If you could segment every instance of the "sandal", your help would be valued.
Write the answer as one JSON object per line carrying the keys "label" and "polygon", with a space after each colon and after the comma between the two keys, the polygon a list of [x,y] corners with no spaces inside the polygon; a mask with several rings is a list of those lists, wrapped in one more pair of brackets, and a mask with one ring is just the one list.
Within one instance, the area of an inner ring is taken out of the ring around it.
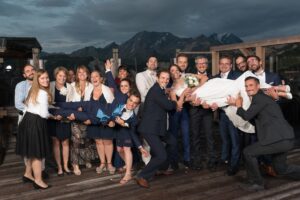
{"label": "sandal", "polygon": [[101,163],[99,167],[96,167],[96,173],[99,174],[104,173],[102,172],[106,171],[106,168],[105,163]]}
{"label": "sandal", "polygon": [[130,175],[125,174],[125,176],[121,179],[119,183],[122,185],[126,184],[127,183],[131,180],[132,180],[132,176]]}
{"label": "sandal", "polygon": [[112,167],[107,167],[107,169],[110,175],[111,173],[111,175],[115,174],[116,168],[111,165],[111,163],[106,163]]}

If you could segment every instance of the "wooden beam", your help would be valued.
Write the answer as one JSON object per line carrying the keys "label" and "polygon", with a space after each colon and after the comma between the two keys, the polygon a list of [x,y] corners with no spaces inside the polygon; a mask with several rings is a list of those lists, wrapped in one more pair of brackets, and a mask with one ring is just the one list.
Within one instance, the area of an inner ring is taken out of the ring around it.
{"label": "wooden beam", "polygon": [[213,51],[211,52],[212,56],[212,75],[214,75],[218,74],[219,70],[219,52],[215,51]]}
{"label": "wooden beam", "polygon": [[[187,51],[183,51],[178,53],[191,54],[211,54],[211,52],[209,51],[193,51],[195,52]],[[176,54],[178,55],[177,51]]]}
{"label": "wooden beam", "polygon": [[259,46],[257,46],[256,49],[256,55],[261,58],[263,68],[265,69],[265,47]]}
{"label": "wooden beam", "polygon": [[115,76],[116,78],[117,72],[117,70],[119,66],[119,65],[118,49],[117,48],[113,48],[112,51],[113,57],[112,55],[113,59],[113,66],[111,70],[114,78]]}
{"label": "wooden beam", "polygon": [[262,40],[250,42],[246,42],[234,44],[225,45],[213,46],[209,49],[212,51],[223,51],[239,49],[244,48],[242,49],[248,48],[260,46],[264,47],[269,46],[284,44],[295,43],[300,43],[300,35],[296,35],[296,36],[283,37],[279,38],[275,38]]}
{"label": "wooden beam", "polygon": [[40,49],[38,48],[32,48],[32,54],[33,66],[37,69],[39,69],[40,65],[39,67],[39,57]]}

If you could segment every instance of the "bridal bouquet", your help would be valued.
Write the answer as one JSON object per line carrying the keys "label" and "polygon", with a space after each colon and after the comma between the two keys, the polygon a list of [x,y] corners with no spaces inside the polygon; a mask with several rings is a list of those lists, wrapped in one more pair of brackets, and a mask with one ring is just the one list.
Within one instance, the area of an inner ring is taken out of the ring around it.
{"label": "bridal bouquet", "polygon": [[186,74],[185,77],[185,82],[189,88],[192,88],[198,86],[199,84],[198,78],[194,76],[191,74]]}

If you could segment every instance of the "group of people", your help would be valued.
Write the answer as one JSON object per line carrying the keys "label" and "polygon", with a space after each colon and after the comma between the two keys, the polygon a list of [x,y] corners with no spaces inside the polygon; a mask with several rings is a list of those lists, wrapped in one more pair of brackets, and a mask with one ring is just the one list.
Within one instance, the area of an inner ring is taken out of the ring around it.
{"label": "group of people", "polygon": [[[118,68],[118,78],[114,78],[111,71],[113,65],[108,59],[105,64],[105,74],[95,71],[90,72],[86,66],[77,66],[76,73],[63,67],[57,67],[54,71],[55,81],[50,83],[48,73],[44,70],[35,71],[33,66],[25,65],[23,75],[26,80],[17,84],[15,92],[15,104],[20,116],[16,153],[24,157],[25,169],[23,181],[33,183],[34,187],[40,189],[46,189],[50,187],[43,179],[44,160],[53,155],[57,165],[57,176],[70,175],[70,174],[81,175],[80,167],[84,165],[88,168],[92,167],[91,161],[99,157],[100,163],[96,168],[96,173],[100,174],[106,171],[113,175],[117,168],[125,172],[119,184],[124,184],[132,179],[131,170],[136,151],[140,151],[145,161],[145,166],[136,176],[137,184],[148,189],[150,179],[157,173],[170,174],[179,168],[180,161],[184,166],[196,170],[201,170],[205,160],[208,169],[215,170],[220,163],[225,165],[229,176],[235,175],[239,169],[242,150],[245,164],[250,182],[244,188],[250,190],[264,189],[264,183],[259,171],[258,162],[270,167],[273,162],[274,173],[288,175],[294,178],[300,177],[300,168],[296,166],[289,166],[285,164],[286,152],[292,148],[294,135],[292,129],[285,120],[277,103],[282,98],[292,99],[290,88],[282,84],[278,75],[264,71],[259,57],[255,56],[244,57],[240,56],[236,58],[236,65],[239,71],[234,71],[231,58],[227,56],[221,57],[219,63],[219,74],[213,77],[208,71],[208,61],[206,57],[200,56],[195,58],[195,70],[187,74],[188,58],[185,54],[179,54],[176,58],[176,64],[170,65],[168,69],[157,70],[158,64],[157,58],[153,56],[149,57],[146,70],[136,74],[135,81],[130,80],[128,68],[122,66]],[[213,124],[213,113],[219,110],[219,123],[222,145],[221,159],[217,156],[212,128]],[[207,153],[203,153],[201,143],[203,133],[206,140]],[[198,83],[191,86],[186,77],[192,77]],[[178,145],[182,145],[183,155],[180,155]],[[49,135],[52,139],[50,148]],[[68,167],[70,162],[73,170]],[[275,127],[271,124],[277,122]]]}

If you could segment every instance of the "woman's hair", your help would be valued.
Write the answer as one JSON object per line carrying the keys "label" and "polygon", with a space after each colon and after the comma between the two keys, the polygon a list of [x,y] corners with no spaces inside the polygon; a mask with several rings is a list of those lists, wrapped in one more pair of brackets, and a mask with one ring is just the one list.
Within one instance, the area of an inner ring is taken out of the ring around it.
{"label": "woman's hair", "polygon": [[43,90],[47,92],[48,96],[48,99],[49,105],[52,101],[52,97],[49,90],[49,86],[46,88],[40,85],[39,80],[39,79],[43,74],[47,74],[48,75],[47,71],[43,69],[39,69],[35,72],[31,88],[29,91],[28,95],[25,102],[28,105],[29,102],[36,104],[37,102],[37,98],[39,91],[39,90]]}
{"label": "woman's hair", "polygon": [[178,65],[176,64],[172,64],[170,65],[169,65],[168,69],[169,71],[169,73],[172,67],[176,67],[179,71],[181,71]]}
{"label": "woman's hair", "polygon": [[75,88],[77,93],[81,94],[80,86],[79,82],[78,73],[79,75],[79,70],[81,70],[81,69],[85,71],[87,75],[87,80],[85,81],[89,81],[90,74],[89,70],[86,66],[82,65],[78,66],[76,69],[75,84]]}
{"label": "woman's hair", "polygon": [[94,70],[90,73],[92,74],[93,73],[98,73],[101,79],[101,82],[100,80],[101,84],[104,84],[105,80],[103,76],[99,70]]}
{"label": "woman's hair", "polygon": [[61,66],[57,67],[53,70],[55,71],[53,73],[55,80],[57,75],[60,71],[64,72],[65,76],[66,75],[67,78],[68,72],[68,71],[65,67]]}
{"label": "woman's hair", "polygon": [[125,78],[121,80],[120,83],[124,81],[127,82],[128,82],[129,86],[132,87],[132,82],[129,78]]}

